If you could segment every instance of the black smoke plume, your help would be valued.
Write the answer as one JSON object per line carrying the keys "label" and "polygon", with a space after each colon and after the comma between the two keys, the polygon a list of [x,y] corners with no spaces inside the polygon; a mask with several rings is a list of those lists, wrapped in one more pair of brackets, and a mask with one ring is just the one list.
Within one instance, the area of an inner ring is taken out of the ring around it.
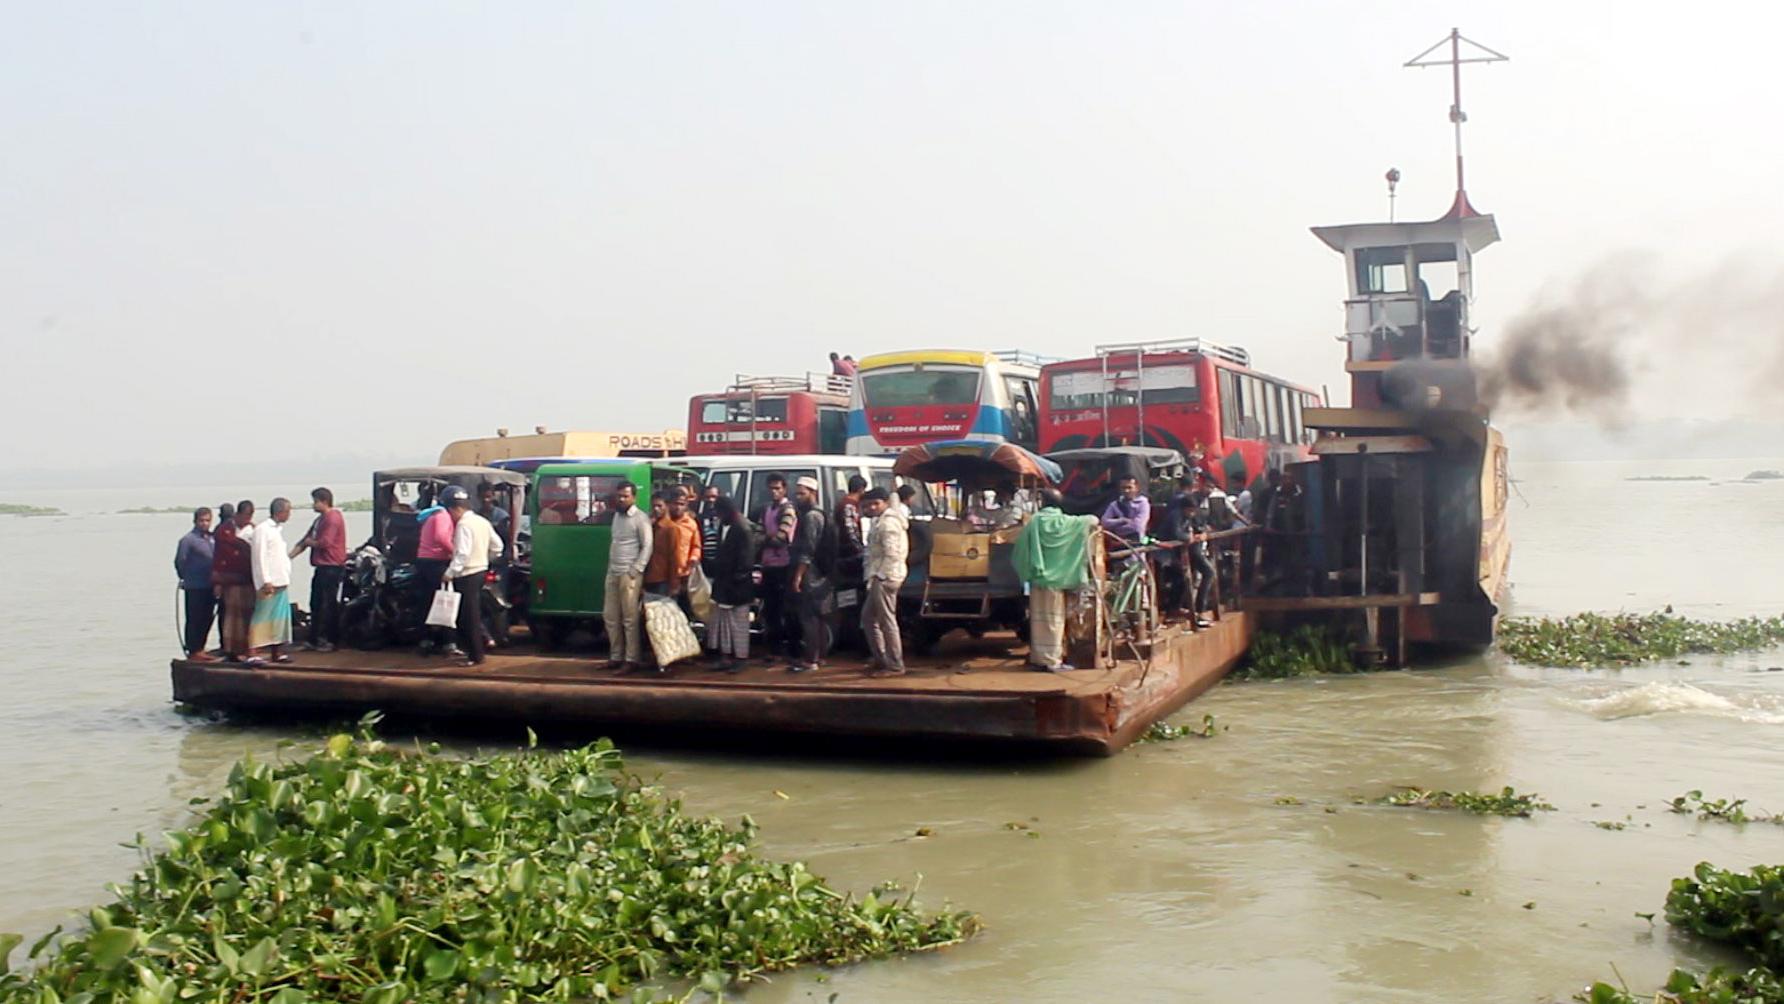
{"label": "black smoke plume", "polygon": [[1512,319],[1501,332],[1484,337],[1485,349],[1474,357],[1480,401],[1495,412],[1538,414],[1567,411],[1614,423],[1621,420],[1628,406],[1634,374],[1644,366],[1646,335],[1644,321],[1651,319],[1654,304],[1636,275],[1637,266],[1625,263],[1592,271],[1560,295],[1548,294]]}

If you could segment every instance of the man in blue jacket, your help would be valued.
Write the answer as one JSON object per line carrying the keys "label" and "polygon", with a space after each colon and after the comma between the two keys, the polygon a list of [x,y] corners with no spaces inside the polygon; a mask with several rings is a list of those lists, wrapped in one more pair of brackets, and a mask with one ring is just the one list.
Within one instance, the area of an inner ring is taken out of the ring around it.
{"label": "man in blue jacket", "polygon": [[213,514],[209,507],[201,507],[194,511],[192,529],[179,539],[173,562],[185,600],[184,649],[189,660],[196,661],[213,661],[205,649],[214,619],[216,598],[212,577],[215,543],[211,528]]}

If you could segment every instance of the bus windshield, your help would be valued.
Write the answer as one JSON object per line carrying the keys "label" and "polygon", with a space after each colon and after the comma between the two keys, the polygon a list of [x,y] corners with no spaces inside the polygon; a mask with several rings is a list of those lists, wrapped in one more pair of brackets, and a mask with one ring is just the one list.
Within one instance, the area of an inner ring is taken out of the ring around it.
{"label": "bus windshield", "polygon": [[[752,401],[746,398],[728,400],[720,398],[707,400],[702,403],[701,422],[707,424],[749,424],[752,420]],[[760,422],[786,422],[788,417],[788,399],[784,397],[755,398],[753,420]]]}
{"label": "bus windshield", "polygon": [[1051,378],[1050,407],[1063,411],[1129,406],[1139,403],[1150,405],[1199,403],[1201,398],[1196,367],[1189,365],[1169,365],[1145,368],[1142,372],[1131,369],[1110,370],[1106,375],[1100,370],[1056,372]]}
{"label": "bus windshield", "polygon": [[979,396],[979,371],[970,369],[952,369],[926,368],[921,370],[899,370],[861,374],[860,381],[866,406],[874,408],[932,405],[963,405],[977,403]]}

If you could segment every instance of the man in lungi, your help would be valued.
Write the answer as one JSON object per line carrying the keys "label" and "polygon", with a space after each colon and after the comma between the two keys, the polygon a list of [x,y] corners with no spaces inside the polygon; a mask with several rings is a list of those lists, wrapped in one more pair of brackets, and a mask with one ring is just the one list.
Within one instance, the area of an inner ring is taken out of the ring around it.
{"label": "man in lungi", "polygon": [[290,517],[291,505],[288,499],[279,496],[269,504],[269,518],[254,527],[251,542],[251,572],[255,595],[248,627],[248,647],[254,654],[243,663],[249,667],[264,666],[267,662],[288,663],[292,658],[282,650],[292,639],[292,614],[288,593],[291,571],[291,556],[282,535],[282,526]]}
{"label": "man in lungi", "polygon": [[1042,672],[1066,672],[1074,668],[1065,662],[1066,594],[1081,587],[1088,578],[1088,551],[1090,536],[1100,521],[1094,516],[1067,516],[1062,510],[1062,498],[1056,490],[1046,489],[1041,492],[1041,508],[1025,525],[1011,550],[1017,576],[1029,586],[1029,668]]}

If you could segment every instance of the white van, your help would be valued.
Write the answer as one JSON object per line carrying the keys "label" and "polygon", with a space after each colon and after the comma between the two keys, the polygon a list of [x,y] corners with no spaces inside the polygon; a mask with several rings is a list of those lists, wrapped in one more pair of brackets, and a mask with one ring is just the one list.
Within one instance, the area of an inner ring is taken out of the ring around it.
{"label": "white van", "polygon": [[756,521],[768,504],[767,478],[777,473],[785,476],[790,494],[799,477],[814,477],[820,484],[820,503],[826,512],[833,511],[838,500],[846,493],[849,477],[859,475],[866,479],[870,488],[879,487],[891,494],[898,485],[909,483],[918,491],[911,505],[913,515],[929,515],[934,511],[926,486],[920,481],[893,476],[891,458],[837,455],[798,455],[758,456],[691,456],[670,461],[676,466],[696,471],[704,484],[717,486],[734,500],[750,520]]}

